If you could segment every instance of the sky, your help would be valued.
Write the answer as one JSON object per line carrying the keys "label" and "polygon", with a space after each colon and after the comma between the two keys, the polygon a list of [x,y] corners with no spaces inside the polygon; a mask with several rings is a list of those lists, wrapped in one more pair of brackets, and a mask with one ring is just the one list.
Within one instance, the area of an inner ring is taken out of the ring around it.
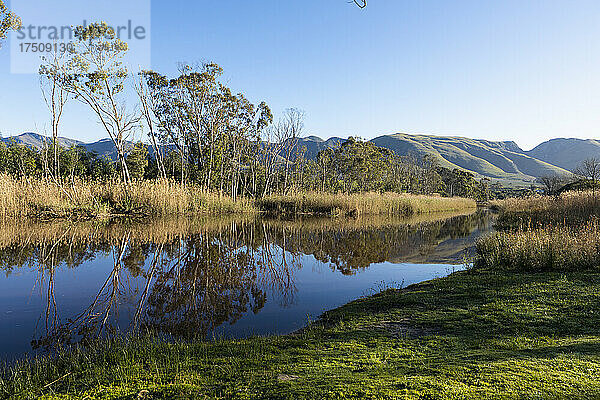
{"label": "sky", "polygon": [[[526,150],[546,140],[557,137],[598,138],[600,123],[600,1],[504,0],[500,1],[462,0],[369,0],[368,7],[361,10],[347,0],[172,0],[151,2],[150,41],[151,68],[165,74],[176,75],[178,62],[214,61],[224,68],[224,81],[236,92],[244,92],[252,102],[266,101],[278,116],[287,108],[299,108],[305,112],[305,134],[324,138],[358,136],[367,139],[398,132],[515,141]],[[30,131],[46,132],[49,116],[41,95],[38,76],[32,74],[12,74],[10,45],[6,42],[0,51],[0,134],[8,136]],[[84,141],[94,141],[106,136],[91,113],[79,104],[68,104],[60,135]],[[58,0],[54,4],[73,0]]]}

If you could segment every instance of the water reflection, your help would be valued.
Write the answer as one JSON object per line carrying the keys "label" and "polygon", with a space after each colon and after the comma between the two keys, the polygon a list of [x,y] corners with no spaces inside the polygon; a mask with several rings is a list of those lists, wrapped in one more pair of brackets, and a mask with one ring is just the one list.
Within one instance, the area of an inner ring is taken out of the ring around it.
{"label": "water reflection", "polygon": [[[229,218],[225,219],[163,220],[140,224],[122,222],[102,224],[87,223],[7,224],[0,227],[0,267],[7,275],[0,282],[0,287],[8,287],[16,278],[28,282],[40,298],[32,348],[49,348],[58,343],[84,342],[100,336],[149,329],[178,337],[206,336],[223,326],[231,326],[249,315],[260,313],[267,303],[277,302],[274,318],[282,316],[297,303],[299,285],[308,289],[306,276],[297,282],[298,273],[309,264],[351,277],[362,273],[375,263],[433,263],[458,264],[467,256],[475,238],[491,228],[490,215],[481,212],[471,215],[438,215],[409,220],[371,219],[338,220],[312,219],[291,221]],[[57,282],[57,277],[72,285],[79,300],[70,302],[64,311],[62,301],[67,292]],[[3,301],[3,307],[14,305]]]}

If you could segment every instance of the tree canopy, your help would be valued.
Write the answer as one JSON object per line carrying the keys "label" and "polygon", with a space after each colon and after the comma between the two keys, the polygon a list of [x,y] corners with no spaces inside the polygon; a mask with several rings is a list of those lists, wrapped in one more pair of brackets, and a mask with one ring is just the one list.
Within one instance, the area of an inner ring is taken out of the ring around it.
{"label": "tree canopy", "polygon": [[4,2],[0,0],[0,48],[3,40],[6,38],[7,33],[11,30],[17,30],[21,28],[22,24],[20,18],[10,11],[8,9]]}

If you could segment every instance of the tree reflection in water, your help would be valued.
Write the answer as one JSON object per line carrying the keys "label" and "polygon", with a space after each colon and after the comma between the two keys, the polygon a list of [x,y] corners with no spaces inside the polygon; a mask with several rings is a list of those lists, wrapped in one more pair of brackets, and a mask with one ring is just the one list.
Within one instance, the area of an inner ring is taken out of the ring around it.
{"label": "tree reflection in water", "polygon": [[[485,214],[419,221],[359,220],[322,220],[268,221],[257,219],[241,221],[156,221],[150,224],[112,224],[101,226],[90,224],[37,224],[25,227],[0,226],[0,267],[9,275],[17,268],[37,269],[36,286],[47,305],[38,325],[36,339],[31,342],[34,348],[91,340],[98,337],[147,329],[178,337],[205,337],[223,324],[234,324],[247,313],[258,313],[270,298],[278,298],[283,306],[293,304],[297,289],[294,280],[295,272],[301,268],[302,256],[309,255],[343,274],[352,275],[374,263],[393,260],[408,262],[415,259],[455,256],[464,252],[469,244],[454,240],[486,228],[490,222]],[[56,273],[63,268],[75,269],[75,273],[80,273],[78,267],[97,257],[112,259],[112,265],[100,286],[78,315],[60,315],[57,299]],[[447,255],[435,250],[442,241],[454,243]]]}

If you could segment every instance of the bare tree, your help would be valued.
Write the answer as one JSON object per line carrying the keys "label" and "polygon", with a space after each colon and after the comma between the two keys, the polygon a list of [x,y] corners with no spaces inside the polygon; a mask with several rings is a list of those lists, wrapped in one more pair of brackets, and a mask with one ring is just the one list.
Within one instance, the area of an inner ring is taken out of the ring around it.
{"label": "bare tree", "polygon": [[591,180],[592,191],[595,198],[596,187],[596,183],[600,175],[600,159],[593,157],[589,158],[584,160],[578,168],[574,172],[575,174],[588,179]]}
{"label": "bare tree", "polygon": [[302,134],[304,127],[304,113],[297,109],[288,109],[276,127],[276,139],[282,146],[282,155],[284,158],[284,172],[283,193],[286,193],[290,188],[289,184],[290,166],[293,161],[293,155],[294,151],[297,151],[297,146]]}
{"label": "bare tree", "polygon": [[145,72],[142,72],[140,78],[134,82],[134,87],[140,101],[141,110],[141,114],[149,130],[149,136],[151,140],[154,151],[154,155],[156,160],[160,177],[166,180],[166,169],[165,171],[162,149],[157,142],[157,132],[155,128],[158,124],[155,124],[156,117],[154,112],[157,108],[155,103],[155,99],[152,94],[144,77]]}
{"label": "bare tree", "polygon": [[60,169],[58,136],[60,123],[63,113],[64,107],[69,99],[69,94],[65,89],[65,80],[67,75],[65,64],[65,53],[61,52],[57,49],[44,58],[43,56],[43,63],[39,70],[40,80],[40,84],[44,100],[50,112],[51,120],[51,131],[54,157],[53,162],[52,174],[56,180],[60,180]]}
{"label": "bare tree", "polygon": [[544,188],[545,193],[548,195],[556,195],[564,184],[564,180],[561,176],[555,175],[546,176],[539,178]]}

